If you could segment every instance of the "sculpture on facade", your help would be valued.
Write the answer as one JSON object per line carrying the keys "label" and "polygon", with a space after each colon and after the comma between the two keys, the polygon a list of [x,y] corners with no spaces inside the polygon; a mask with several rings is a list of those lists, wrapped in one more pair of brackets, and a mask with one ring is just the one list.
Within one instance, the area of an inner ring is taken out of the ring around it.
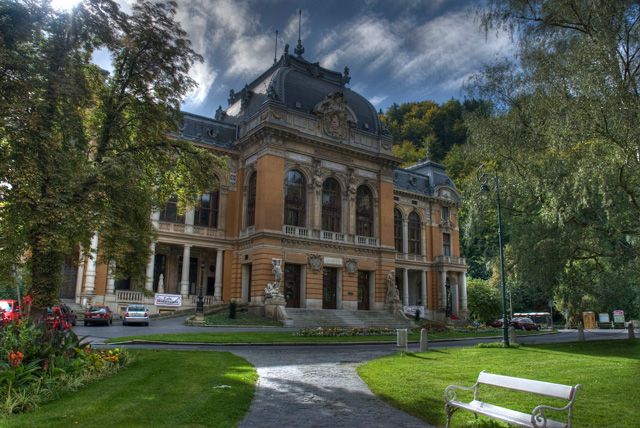
{"label": "sculpture on facade", "polygon": [[272,261],[272,272],[274,276],[275,281],[267,284],[265,288],[265,298],[275,298],[281,295],[280,290],[280,285],[282,278],[282,269],[281,267],[282,259],[278,259],[274,258]]}
{"label": "sculpture on facade", "polygon": [[396,287],[396,271],[391,269],[387,275],[387,292],[386,305],[400,305],[400,292],[398,291],[398,287]]}

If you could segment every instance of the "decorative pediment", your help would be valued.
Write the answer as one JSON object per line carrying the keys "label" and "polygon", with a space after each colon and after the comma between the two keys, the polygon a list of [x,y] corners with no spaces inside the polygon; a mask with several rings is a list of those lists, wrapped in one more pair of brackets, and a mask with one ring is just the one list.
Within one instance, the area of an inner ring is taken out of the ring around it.
{"label": "decorative pediment", "polygon": [[342,140],[347,139],[349,135],[349,130],[357,121],[355,115],[346,103],[343,91],[335,91],[326,96],[323,100],[314,107],[313,112],[320,117],[323,132],[330,137]]}

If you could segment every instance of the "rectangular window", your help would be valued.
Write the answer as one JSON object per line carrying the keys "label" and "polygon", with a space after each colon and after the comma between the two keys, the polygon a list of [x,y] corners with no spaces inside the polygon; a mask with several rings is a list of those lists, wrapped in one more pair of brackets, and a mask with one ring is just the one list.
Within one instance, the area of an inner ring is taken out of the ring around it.
{"label": "rectangular window", "polygon": [[446,256],[451,256],[451,237],[449,233],[443,233],[443,255]]}
{"label": "rectangular window", "polygon": [[172,197],[166,204],[163,209],[160,213],[160,221],[163,221],[177,223],[184,223],[185,220],[183,215],[178,215],[177,202],[177,197]]}
{"label": "rectangular window", "polygon": [[449,220],[450,218],[450,212],[449,207],[443,206],[441,212],[442,220]]}

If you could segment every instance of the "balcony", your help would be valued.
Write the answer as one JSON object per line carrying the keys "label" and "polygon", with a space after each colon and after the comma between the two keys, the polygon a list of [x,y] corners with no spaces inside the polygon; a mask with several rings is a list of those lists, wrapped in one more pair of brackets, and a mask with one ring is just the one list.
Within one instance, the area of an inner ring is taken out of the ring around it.
{"label": "balcony", "polygon": [[426,262],[426,260],[425,256],[416,254],[412,254],[396,253],[396,260],[402,261],[421,262]]}
{"label": "balcony", "polygon": [[183,223],[178,223],[159,221],[158,224],[158,230],[161,232],[165,232],[182,234],[186,234],[216,238],[224,238],[225,236],[224,230],[200,226],[191,225],[187,225]]}
{"label": "balcony", "polygon": [[309,229],[302,227],[293,226],[289,225],[285,225],[282,232],[286,235],[309,239],[346,244],[352,244],[360,246],[378,247],[378,238],[372,237],[367,237],[355,235],[350,235],[342,233],[323,230]]}
{"label": "balcony", "polygon": [[466,266],[466,262],[465,258],[453,256],[437,256],[434,260],[435,263],[454,265],[457,265]]}

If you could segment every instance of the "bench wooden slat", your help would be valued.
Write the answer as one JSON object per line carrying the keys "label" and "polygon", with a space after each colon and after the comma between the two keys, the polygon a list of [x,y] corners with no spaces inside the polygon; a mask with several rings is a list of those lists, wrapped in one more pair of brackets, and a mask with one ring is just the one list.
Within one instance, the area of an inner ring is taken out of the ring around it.
{"label": "bench wooden slat", "polygon": [[[449,402],[450,404],[460,408],[468,410],[474,413],[481,414],[496,419],[501,420],[510,424],[520,426],[527,427],[531,426],[531,414],[529,414],[475,400],[468,403],[456,401]],[[565,423],[553,420],[547,419],[546,428],[562,428],[567,427]]]}
{"label": "bench wooden slat", "polygon": [[478,383],[500,387],[526,392],[534,393],[546,396],[569,400],[572,398],[575,388],[571,386],[520,378],[481,372],[478,378]]}

